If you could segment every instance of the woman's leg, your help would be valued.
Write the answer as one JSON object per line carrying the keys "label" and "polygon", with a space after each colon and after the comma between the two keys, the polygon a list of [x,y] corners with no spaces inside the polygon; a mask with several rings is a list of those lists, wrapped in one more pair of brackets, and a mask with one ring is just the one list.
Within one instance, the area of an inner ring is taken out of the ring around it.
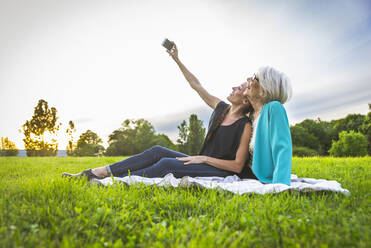
{"label": "woman's leg", "polygon": [[89,179],[96,178],[100,179],[112,175],[117,177],[121,176],[129,171],[134,171],[142,169],[150,166],[156,163],[162,158],[167,158],[184,157],[189,155],[181,153],[159,146],[153,146],[153,147],[141,153],[128,158],[122,161],[106,166],[93,169],[89,169],[77,174],[63,173],[62,176],[65,177],[81,177],[85,176]]}
{"label": "woman's leg", "polygon": [[[130,171],[130,175],[135,175],[147,177],[151,178],[156,177],[164,177],[166,174],[171,173],[177,178],[180,178],[184,176],[189,176],[193,177],[200,176],[215,176],[224,177],[236,174],[236,173],[230,171],[222,170],[207,164],[194,164],[184,165],[185,162],[179,161],[175,158],[162,158],[156,163],[151,166],[144,168],[140,170]],[[121,175],[121,177],[128,176],[129,172],[126,172]]]}
{"label": "woman's leg", "polygon": [[[112,175],[118,177],[120,177],[125,174],[129,171],[131,172],[143,169],[153,165],[163,158],[167,158],[184,157],[188,155],[174,151],[164,147],[158,146],[153,146],[153,147],[139,154],[130,157],[122,161],[103,167],[97,168],[97,173],[101,173],[96,176],[108,176]],[[91,171],[95,174],[94,170]]]}

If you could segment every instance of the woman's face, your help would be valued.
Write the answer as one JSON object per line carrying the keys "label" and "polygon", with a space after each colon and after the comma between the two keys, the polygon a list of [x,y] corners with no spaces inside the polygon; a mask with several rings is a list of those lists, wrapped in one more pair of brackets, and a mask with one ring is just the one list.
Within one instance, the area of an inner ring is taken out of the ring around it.
{"label": "woman's face", "polygon": [[244,101],[246,98],[243,94],[245,91],[247,87],[247,83],[245,82],[238,86],[232,87],[232,91],[228,97],[227,98],[231,103],[238,104],[242,104],[246,103]]}
{"label": "woman's face", "polygon": [[261,87],[258,79],[254,73],[254,76],[247,78],[246,87],[244,93],[243,91],[243,96],[247,98],[250,101],[254,101],[259,98],[260,98],[260,93]]}

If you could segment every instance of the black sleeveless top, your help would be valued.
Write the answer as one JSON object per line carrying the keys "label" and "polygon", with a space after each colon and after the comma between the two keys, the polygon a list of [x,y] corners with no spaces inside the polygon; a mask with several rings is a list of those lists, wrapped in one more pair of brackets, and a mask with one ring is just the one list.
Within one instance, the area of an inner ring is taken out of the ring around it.
{"label": "black sleeveless top", "polygon": [[[225,160],[234,160],[238,149],[243,131],[246,123],[251,122],[249,118],[244,117],[227,126],[220,125],[215,131],[213,135],[209,141],[205,140],[200,152],[199,155],[203,155]],[[207,137],[210,131],[215,124],[218,118],[222,113],[229,105],[222,101],[217,105],[210,118],[208,129]],[[255,178],[249,166],[249,158],[248,158],[243,169],[241,173],[237,174],[240,178]]]}

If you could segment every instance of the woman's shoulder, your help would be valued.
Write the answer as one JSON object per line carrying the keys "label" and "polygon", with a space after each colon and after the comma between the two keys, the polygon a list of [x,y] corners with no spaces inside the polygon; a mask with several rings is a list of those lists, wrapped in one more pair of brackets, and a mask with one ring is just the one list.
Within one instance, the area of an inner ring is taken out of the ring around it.
{"label": "woman's shoulder", "polygon": [[273,101],[266,104],[265,105],[265,110],[266,111],[262,111],[262,115],[264,115],[267,120],[273,121],[274,123],[278,121],[279,122],[283,121],[288,122],[286,110],[282,104],[280,102],[276,101]]}
{"label": "woman's shoulder", "polygon": [[227,108],[229,107],[229,104],[225,103],[224,101],[220,101],[215,108],[213,112],[211,117],[211,121],[214,120],[216,120],[226,109]]}
{"label": "woman's shoulder", "polygon": [[272,101],[267,103],[266,103],[263,108],[265,108],[267,113],[268,114],[272,114],[286,112],[286,111],[283,105],[278,101]]}
{"label": "woman's shoulder", "polygon": [[223,101],[220,101],[216,106],[214,110],[216,111],[217,110],[222,110],[229,106],[230,105]]}
{"label": "woman's shoulder", "polygon": [[209,125],[208,129],[210,130],[214,126],[217,124],[218,120],[223,113],[229,105],[223,101],[220,101],[216,106],[211,115],[209,121]]}
{"label": "woman's shoulder", "polygon": [[284,108],[282,104],[278,101],[272,101],[265,104],[265,106],[269,108]]}
{"label": "woman's shoulder", "polygon": [[250,117],[246,116],[240,119],[243,120],[244,124],[248,124],[246,123],[252,124],[252,121]]}

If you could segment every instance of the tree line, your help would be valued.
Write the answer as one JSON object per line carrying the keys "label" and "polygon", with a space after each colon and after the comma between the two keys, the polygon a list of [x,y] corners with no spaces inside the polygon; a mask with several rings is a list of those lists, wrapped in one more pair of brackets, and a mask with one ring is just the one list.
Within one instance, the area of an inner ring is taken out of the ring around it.
{"label": "tree line", "polygon": [[307,119],[297,124],[290,127],[293,145],[293,154],[297,156],[324,156],[328,155],[340,157],[345,156],[362,156],[371,155],[371,104],[369,104],[369,111],[367,115],[357,114],[348,114],[345,118],[329,121],[324,121],[320,119],[315,120]]}
{"label": "tree line", "polygon": [[[194,114],[190,115],[188,124],[184,119],[178,127],[179,133],[179,138],[175,145],[168,136],[164,134],[156,133],[154,127],[149,121],[142,119],[135,120],[127,119],[122,123],[120,127],[112,132],[109,136],[107,150],[102,145],[103,141],[96,133],[91,130],[87,130],[81,134],[77,141],[74,140],[76,130],[74,122],[72,120],[68,122],[68,127],[65,131],[69,138],[66,150],[68,156],[126,156],[139,153],[155,145],[160,145],[167,148],[191,155],[196,155],[201,148],[205,133],[202,121],[198,119],[197,115]],[[53,107],[49,108],[47,101],[41,99],[35,108],[32,118],[24,123],[19,131],[25,135],[23,140],[27,156],[56,156],[58,149],[57,134],[62,124],[58,122],[57,110]],[[0,156],[15,156],[19,153],[14,143],[6,137],[1,139]]]}
{"label": "tree line", "polygon": [[[167,135],[156,133],[154,127],[149,121],[142,119],[133,120],[129,119],[124,120],[120,127],[112,132],[109,136],[108,142],[109,146],[105,149],[102,145],[103,141],[93,130],[86,130],[75,142],[74,137],[76,130],[73,120],[69,121],[68,127],[65,131],[69,137],[68,144],[66,148],[68,156],[126,156],[139,153],[155,145],[160,145],[176,151],[191,155],[195,155],[200,151],[206,132],[202,121],[198,119],[197,115],[191,114],[187,123],[184,119],[178,127],[178,139],[174,144]],[[360,156],[371,155],[371,112],[366,115],[356,114],[350,114],[341,119],[329,121],[307,119],[295,125],[290,126],[293,145],[293,156]],[[57,111],[54,107],[49,108],[48,103],[42,98],[34,109],[34,113],[31,119],[25,122],[20,130],[24,135],[24,143],[27,156],[56,156],[58,149],[57,134],[62,124],[58,122]],[[0,156],[15,156],[19,153],[14,143],[7,138],[1,137]],[[371,111],[371,103],[368,108]]]}

